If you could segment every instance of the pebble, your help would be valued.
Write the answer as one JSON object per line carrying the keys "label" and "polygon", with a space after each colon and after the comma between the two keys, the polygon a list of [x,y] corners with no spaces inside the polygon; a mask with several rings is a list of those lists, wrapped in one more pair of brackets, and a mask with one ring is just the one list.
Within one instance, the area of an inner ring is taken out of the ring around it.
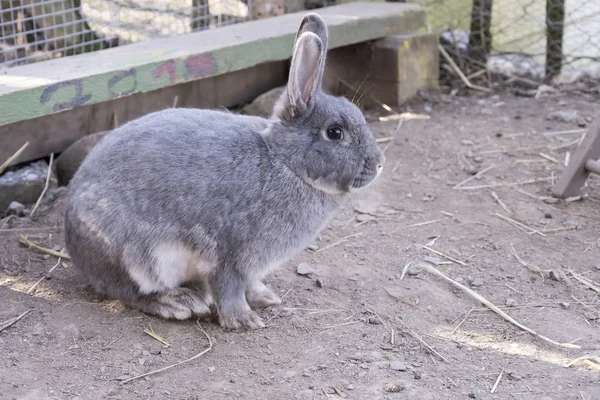
{"label": "pebble", "polygon": [[319,248],[320,247],[314,244],[311,244],[307,246],[308,250],[315,251],[317,251]]}
{"label": "pebble", "polygon": [[549,219],[553,218],[552,217],[552,214],[550,213],[545,213],[544,216],[544,218]]}
{"label": "pebble", "polygon": [[323,279],[324,278],[318,278],[317,277],[316,282],[317,287],[322,288],[325,286]]}
{"label": "pebble", "polygon": [[577,118],[577,123],[578,127],[582,127],[582,128],[587,126],[588,124],[588,123],[586,119],[582,117],[578,117],[580,118]]}
{"label": "pebble", "polygon": [[215,367],[211,366],[209,368],[208,366],[208,371],[211,373],[215,371],[216,369]]}
{"label": "pebble", "polygon": [[517,304],[516,300],[510,298],[506,300],[505,305],[508,307],[513,307],[517,305]]}
{"label": "pebble", "polygon": [[390,365],[390,362],[388,361],[381,361],[374,364],[380,369],[388,369]]}
{"label": "pebble", "polygon": [[351,384],[350,384],[346,386],[346,389],[349,390],[354,390],[355,388],[355,386]]}
{"label": "pebble", "polygon": [[464,139],[462,141],[461,139],[461,144],[466,145],[472,145],[475,143],[472,140]]}
{"label": "pebble", "polygon": [[472,287],[479,287],[484,285],[484,284],[483,280],[479,278],[474,278],[470,283]]}
{"label": "pebble", "polygon": [[552,197],[545,197],[544,199],[543,197],[543,202],[547,204],[557,204],[559,201],[559,199]]}
{"label": "pebble", "polygon": [[9,215],[22,216],[24,215],[25,207],[24,205],[18,202],[14,201],[12,201],[9,205],[7,209],[7,214]]}
{"label": "pebble", "polygon": [[364,223],[376,220],[376,217],[366,214],[359,214],[356,219],[357,219],[358,222],[362,222]]}
{"label": "pebble", "polygon": [[297,271],[296,269],[297,274],[302,275],[308,275],[314,272],[313,268],[309,265],[305,263],[300,263],[297,267]]}
{"label": "pebble", "polygon": [[399,361],[394,361],[390,363],[390,369],[394,370],[395,371],[406,371],[407,369],[407,367],[403,362]]}
{"label": "pebble", "polygon": [[416,380],[420,380],[422,377],[422,373],[419,371],[415,371],[413,372],[414,376],[415,381]]}
{"label": "pebble", "polygon": [[570,303],[568,302],[562,302],[558,304],[565,309],[568,309],[570,307]]}
{"label": "pebble", "polygon": [[564,122],[570,122],[574,121],[578,118],[578,114],[577,110],[558,110],[560,111],[555,111],[550,113],[546,115],[546,119],[549,120],[558,120]]}
{"label": "pebble", "polygon": [[374,325],[381,325],[382,323],[380,319],[376,317],[371,317],[368,319],[368,323]]}
{"label": "pebble", "polygon": [[402,384],[398,383],[389,383],[385,385],[383,389],[385,392],[392,393],[397,393],[403,391],[405,388]]}
{"label": "pebble", "polygon": [[363,378],[367,376],[367,372],[366,371],[362,371],[358,373],[358,377],[361,378]]}

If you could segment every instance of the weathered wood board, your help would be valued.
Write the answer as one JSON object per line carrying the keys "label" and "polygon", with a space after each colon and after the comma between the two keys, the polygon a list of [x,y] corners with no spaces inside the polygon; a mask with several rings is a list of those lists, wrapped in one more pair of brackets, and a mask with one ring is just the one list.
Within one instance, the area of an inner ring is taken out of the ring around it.
{"label": "weathered wood board", "polygon": [[[151,91],[180,83],[245,69],[265,62],[284,60],[291,56],[293,40],[301,19],[306,12],[302,12],[256,21],[252,21],[184,35],[138,43],[97,52],[47,61],[8,69],[6,75],[0,75],[0,126],[7,124],[143,92]],[[330,49],[367,41],[397,33],[415,32],[425,29],[425,11],[417,5],[397,3],[368,3],[356,2],[320,9],[319,14],[323,16],[330,29]]]}

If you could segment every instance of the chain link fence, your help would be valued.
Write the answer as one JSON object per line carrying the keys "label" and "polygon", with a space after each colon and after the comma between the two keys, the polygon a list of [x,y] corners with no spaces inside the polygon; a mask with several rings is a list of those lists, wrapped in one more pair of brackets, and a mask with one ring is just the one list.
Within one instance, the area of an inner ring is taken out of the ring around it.
{"label": "chain link fence", "polygon": [[[583,77],[600,79],[600,0],[407,0],[427,7],[430,30],[439,34],[444,47],[464,74],[471,79],[484,78],[489,71],[511,76],[523,76],[536,81],[558,78],[575,80]],[[0,65],[8,66],[83,53],[150,39],[181,34],[249,20],[283,14],[290,3],[294,1],[294,9],[313,9],[334,4],[334,0],[55,0],[0,0]]]}

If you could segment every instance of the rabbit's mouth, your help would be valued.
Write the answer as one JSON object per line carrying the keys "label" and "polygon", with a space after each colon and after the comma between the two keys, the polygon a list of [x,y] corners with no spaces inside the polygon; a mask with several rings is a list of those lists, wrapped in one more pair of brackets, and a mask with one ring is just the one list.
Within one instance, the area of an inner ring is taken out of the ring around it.
{"label": "rabbit's mouth", "polygon": [[361,172],[353,181],[351,185],[352,189],[360,189],[366,187],[375,181],[381,172],[383,168],[383,164],[379,164],[374,168],[370,168],[364,167]]}

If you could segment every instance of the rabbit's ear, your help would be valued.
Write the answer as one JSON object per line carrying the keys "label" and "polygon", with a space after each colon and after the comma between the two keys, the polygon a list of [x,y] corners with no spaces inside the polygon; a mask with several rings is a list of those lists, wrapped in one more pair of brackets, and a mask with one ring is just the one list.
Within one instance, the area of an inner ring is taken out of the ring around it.
{"label": "rabbit's ear", "polygon": [[303,33],[307,32],[311,32],[317,35],[322,43],[324,53],[327,51],[328,43],[328,29],[326,24],[324,20],[318,14],[314,13],[307,13],[303,18],[297,33],[295,41],[297,42],[299,38]]}
{"label": "rabbit's ear", "polygon": [[296,43],[291,64],[287,90],[288,102],[287,106],[290,116],[297,117],[313,104],[315,99],[316,94],[321,88],[322,77],[325,64],[325,53],[321,39],[315,33],[309,32],[302,33]]}

